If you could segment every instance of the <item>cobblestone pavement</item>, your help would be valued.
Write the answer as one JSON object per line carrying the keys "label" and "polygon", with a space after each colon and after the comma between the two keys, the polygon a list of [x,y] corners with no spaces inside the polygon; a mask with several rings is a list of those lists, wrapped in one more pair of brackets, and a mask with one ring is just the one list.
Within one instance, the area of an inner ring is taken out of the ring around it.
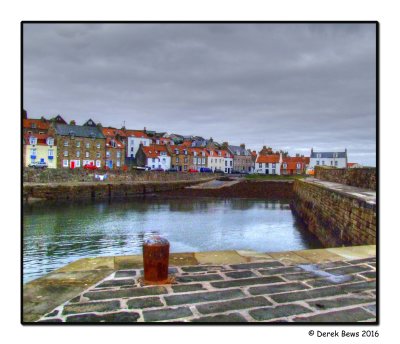
{"label": "cobblestone pavement", "polygon": [[170,274],[175,276],[175,283],[170,285],[156,286],[142,286],[140,277],[144,271],[140,269],[118,270],[72,299],[43,316],[38,322],[372,322],[376,321],[376,296],[375,292],[376,272],[375,257],[355,260],[339,261],[322,264],[292,265],[285,265],[276,260],[240,264],[183,266],[170,268]]}

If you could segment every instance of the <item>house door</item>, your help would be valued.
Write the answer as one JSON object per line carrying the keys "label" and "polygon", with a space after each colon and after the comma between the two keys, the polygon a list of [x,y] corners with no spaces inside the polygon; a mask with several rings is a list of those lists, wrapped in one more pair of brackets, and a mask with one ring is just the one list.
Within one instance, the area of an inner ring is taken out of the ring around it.
{"label": "house door", "polygon": [[109,160],[108,165],[108,166],[111,170],[113,168],[113,164],[112,160]]}
{"label": "house door", "polygon": [[269,169],[266,169],[265,173],[268,174],[269,174]]}
{"label": "house door", "polygon": [[70,168],[73,169],[75,168],[75,161],[71,160],[70,163]]}

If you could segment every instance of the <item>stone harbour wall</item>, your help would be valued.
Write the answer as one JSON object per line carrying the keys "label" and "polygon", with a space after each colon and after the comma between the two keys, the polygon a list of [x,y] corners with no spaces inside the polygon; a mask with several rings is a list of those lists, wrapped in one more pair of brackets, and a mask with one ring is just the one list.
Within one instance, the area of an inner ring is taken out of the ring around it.
{"label": "stone harbour wall", "polygon": [[127,198],[135,196],[154,193],[171,190],[180,190],[187,186],[205,182],[214,178],[210,177],[201,179],[188,181],[144,182],[120,183],[97,182],[87,183],[41,183],[37,184],[31,183],[27,183],[23,185],[23,199],[27,202],[38,200],[63,201],[78,200],[105,200],[119,198]]}
{"label": "stone harbour wall", "polygon": [[117,171],[119,170],[112,171],[98,170],[94,171],[82,169],[47,169],[43,170],[31,168],[24,168],[23,173],[23,183],[50,183],[73,182],[91,182],[95,181],[95,174],[103,175],[107,173],[109,182],[126,182],[149,181],[155,181],[159,182],[164,181],[193,181],[213,176],[217,177],[217,175],[206,173],[186,173],[147,171]]}
{"label": "stone harbour wall", "polygon": [[376,168],[334,168],[317,166],[315,169],[315,178],[322,180],[344,184],[352,186],[374,190],[376,190]]}
{"label": "stone harbour wall", "polygon": [[309,183],[297,179],[294,183],[294,198],[291,204],[292,209],[296,214],[306,225],[309,231],[318,237],[325,247],[332,247],[354,245],[376,244],[376,206],[360,199],[354,198],[331,190],[319,185]]}
{"label": "stone harbour wall", "polygon": [[157,194],[158,198],[165,196],[170,197],[205,197],[228,198],[255,198],[273,200],[291,199],[293,196],[293,181],[268,181],[246,180],[231,186],[213,189],[202,189],[188,188],[180,190],[171,190]]}

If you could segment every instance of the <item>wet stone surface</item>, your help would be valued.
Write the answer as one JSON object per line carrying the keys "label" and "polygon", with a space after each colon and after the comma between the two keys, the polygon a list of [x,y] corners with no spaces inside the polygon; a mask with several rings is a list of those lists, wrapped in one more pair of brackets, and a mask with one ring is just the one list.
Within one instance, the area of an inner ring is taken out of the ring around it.
{"label": "wet stone surface", "polygon": [[213,323],[240,322],[339,322],[376,321],[376,304],[375,295],[376,283],[375,258],[369,258],[308,265],[283,265],[280,261],[274,260],[225,265],[172,266],[169,271],[175,278],[172,284],[156,286],[142,286],[140,278],[143,274],[142,269],[118,270],[65,303],[58,306],[39,319],[39,322],[124,323],[149,322],[208,322]]}

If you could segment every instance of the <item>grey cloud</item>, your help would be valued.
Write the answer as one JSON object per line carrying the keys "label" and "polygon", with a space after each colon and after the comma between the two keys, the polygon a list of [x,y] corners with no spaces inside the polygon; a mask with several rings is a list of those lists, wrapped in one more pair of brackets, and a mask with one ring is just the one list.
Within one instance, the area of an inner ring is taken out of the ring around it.
{"label": "grey cloud", "polygon": [[137,128],[147,127],[156,130],[200,135],[237,144],[245,142],[249,148],[259,150],[262,145],[269,145],[276,149],[287,147],[291,153],[304,153],[311,148],[332,149],[347,147],[350,157],[361,163],[374,165],[376,152],[375,117],[375,26],[370,24],[155,24],[24,24],[24,106],[32,117],[60,113],[68,120],[75,119],[80,124],[90,116],[104,125],[119,126],[126,120],[126,127]]}

